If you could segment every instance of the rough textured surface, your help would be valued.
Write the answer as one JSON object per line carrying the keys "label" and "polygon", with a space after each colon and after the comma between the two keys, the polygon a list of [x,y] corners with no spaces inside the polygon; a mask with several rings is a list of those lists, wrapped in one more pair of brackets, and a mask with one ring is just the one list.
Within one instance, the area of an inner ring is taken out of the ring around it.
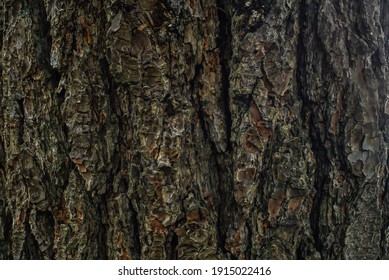
{"label": "rough textured surface", "polygon": [[336,1],[328,0],[174,0],[113,0],[107,1],[5,0],[1,2],[0,31],[1,35],[0,182],[0,259],[389,259],[389,204],[388,185],[389,97],[388,93],[389,29],[389,4],[387,0]]}

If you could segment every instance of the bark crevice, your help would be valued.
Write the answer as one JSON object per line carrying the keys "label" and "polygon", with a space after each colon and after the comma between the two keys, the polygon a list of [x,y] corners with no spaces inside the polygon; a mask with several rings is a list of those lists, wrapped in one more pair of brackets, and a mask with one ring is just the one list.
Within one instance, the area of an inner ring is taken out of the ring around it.
{"label": "bark crevice", "polygon": [[61,79],[61,75],[60,72],[53,68],[50,62],[50,56],[52,44],[52,38],[50,33],[51,25],[50,21],[48,20],[47,13],[45,7],[44,0],[40,0],[36,2],[32,0],[32,4],[37,6],[32,8],[37,10],[39,14],[38,21],[38,25],[40,29],[39,36],[40,40],[39,44],[37,41],[37,47],[38,66],[47,71],[51,76],[51,80],[53,84],[54,89],[58,88],[59,83]]}
{"label": "bark crevice", "polygon": [[25,231],[25,238],[23,246],[22,258],[29,259],[42,259],[39,248],[39,245],[37,241],[32,233],[30,223],[29,224],[30,214],[31,210],[29,208],[26,213],[26,219],[24,223]]}
{"label": "bark crevice", "polygon": [[[297,48],[297,75],[296,80],[297,90],[297,94],[302,104],[301,112],[301,116],[304,127],[308,132],[309,137],[312,147],[312,151],[315,156],[316,166],[315,176],[313,185],[315,190],[312,207],[310,213],[310,224],[312,231],[315,247],[317,251],[321,254],[323,246],[321,238],[320,218],[321,214],[321,204],[324,193],[324,186],[326,183],[326,174],[328,174],[329,159],[327,157],[325,153],[325,147],[321,144],[320,135],[316,135],[316,129],[314,121],[314,105],[309,99],[305,92],[307,83],[306,57],[307,53],[305,46],[305,31],[308,27],[309,24],[313,24],[307,16],[308,9],[306,1],[301,1],[299,9],[299,17],[298,21],[299,25]],[[316,36],[316,31],[315,34],[311,34],[311,36]],[[315,17],[317,20],[317,13]]]}
{"label": "bark crevice", "polygon": [[226,125],[226,153],[232,152],[231,134],[232,122],[232,118],[230,104],[230,96],[229,92],[230,88],[230,66],[232,54],[232,42],[231,17],[227,14],[229,10],[229,1],[224,1],[218,0],[217,3],[218,10],[219,28],[219,34],[217,40],[217,44],[220,49],[221,71],[221,93],[222,101],[224,109]]}
{"label": "bark crevice", "polygon": [[130,199],[129,202],[129,209],[131,213],[131,219],[133,236],[134,246],[134,250],[133,255],[134,259],[140,259],[141,257],[141,252],[142,246],[140,238],[140,227],[138,219],[138,215]]}
{"label": "bark crevice", "polygon": [[228,206],[230,212],[233,212],[231,192],[232,190],[231,182],[233,181],[230,170],[228,168],[232,161],[232,151],[233,149],[231,140],[232,118],[230,103],[230,66],[232,54],[232,42],[231,17],[229,7],[231,1],[224,1],[218,0],[216,4],[218,15],[218,24],[219,28],[218,32],[217,45],[220,51],[221,81],[221,101],[224,111],[226,135],[226,150],[222,153],[217,153],[215,148],[213,152],[217,168],[218,183],[218,188],[219,198],[217,227],[218,237],[218,246],[224,255],[232,255],[226,247],[228,226],[229,218],[226,209]]}

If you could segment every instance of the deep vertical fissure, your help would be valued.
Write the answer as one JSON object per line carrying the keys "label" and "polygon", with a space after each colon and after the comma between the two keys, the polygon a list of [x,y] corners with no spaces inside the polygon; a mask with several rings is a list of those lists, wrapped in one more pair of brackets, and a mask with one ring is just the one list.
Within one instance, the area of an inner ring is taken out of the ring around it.
{"label": "deep vertical fissure", "polygon": [[[306,57],[307,53],[305,43],[305,30],[309,28],[312,23],[308,15],[308,5],[305,1],[301,1],[299,9],[299,28],[297,48],[297,75],[296,79],[297,85],[297,93],[302,103],[301,115],[303,121],[306,125],[305,130],[307,128],[313,152],[315,156],[316,168],[314,182],[315,193],[310,214],[310,223],[316,250],[321,253],[323,246],[320,236],[321,235],[320,226],[321,203],[323,198],[324,192],[323,188],[325,183],[326,177],[322,174],[328,174],[327,169],[329,161],[325,152],[326,150],[321,142],[320,137],[315,129],[313,105],[306,94],[307,80]],[[317,14],[315,14],[315,18],[317,18]],[[315,28],[311,28],[313,31]]]}
{"label": "deep vertical fissure", "polygon": [[174,260],[178,259],[178,254],[177,250],[179,242],[179,239],[176,233],[174,231],[172,234],[170,245],[170,249],[171,249],[169,258],[170,260]]}
{"label": "deep vertical fissure", "polygon": [[141,257],[141,251],[140,232],[140,228],[138,219],[138,215],[130,199],[129,204],[129,209],[131,213],[131,221],[133,234],[134,248],[134,259],[140,259]]}
{"label": "deep vertical fissure", "polygon": [[[382,2],[380,14],[380,22],[384,37],[383,46],[383,55],[378,49],[373,57],[375,61],[372,64],[376,66],[375,73],[379,75],[382,68],[384,68],[381,64],[386,58],[386,72],[383,72],[383,76],[382,79],[378,79],[379,83],[379,97],[381,102],[380,106],[379,123],[380,130],[382,131],[384,141],[386,146],[389,144],[389,131],[387,131],[388,123],[388,117],[385,111],[385,104],[386,97],[389,87],[387,83],[388,72],[387,68],[389,61],[389,0],[383,0]],[[389,252],[389,180],[388,173],[386,170],[385,174],[386,178],[382,181],[380,202],[382,206],[382,215],[381,238],[380,247],[381,245],[381,253],[383,257],[387,256]],[[386,154],[386,166],[389,166],[389,151]]]}
{"label": "deep vertical fissure", "polygon": [[[215,156],[218,171],[219,183],[218,189],[219,191],[219,201],[217,227],[219,248],[227,255],[226,244],[229,216],[233,217],[233,213],[227,213],[233,211],[232,202],[231,185],[233,181],[229,167],[232,162],[232,148],[231,138],[232,118],[230,104],[230,96],[229,92],[230,88],[230,63],[232,55],[232,42],[231,17],[229,14],[229,1],[217,0],[219,32],[217,39],[217,45],[220,50],[221,76],[221,102],[224,109],[226,136],[226,151],[222,154]],[[229,208],[227,211],[225,207]]]}
{"label": "deep vertical fissure", "polygon": [[53,83],[53,88],[57,88],[59,84],[61,78],[61,74],[55,69],[51,66],[50,62],[50,58],[52,43],[52,38],[50,32],[51,25],[47,18],[47,15],[43,0],[36,1],[36,7],[34,7],[39,15],[38,19],[39,21],[38,23],[40,32],[39,37],[40,35],[40,44],[36,46],[37,48],[38,64],[50,74],[52,83]]}
{"label": "deep vertical fissure", "polygon": [[210,139],[207,126],[206,117],[205,117],[201,99],[199,93],[199,81],[201,77],[202,71],[202,64],[196,64],[195,67],[194,76],[190,83],[191,90],[193,91],[192,98],[192,103],[197,107],[196,109],[200,124],[203,134],[203,138],[205,142],[209,140],[210,144],[214,146],[214,143]]}
{"label": "deep vertical fissure", "polygon": [[227,152],[232,151],[231,137],[232,117],[231,115],[229,90],[230,86],[230,64],[232,53],[232,49],[231,42],[232,38],[231,29],[231,17],[227,14],[229,10],[228,7],[229,2],[227,1],[217,0],[218,11],[219,27],[219,32],[217,40],[217,44],[220,48],[221,68],[221,94],[222,102],[224,106],[225,119],[226,125],[226,136]]}
{"label": "deep vertical fissure", "polygon": [[107,245],[106,247],[107,241],[107,230],[104,221],[107,218],[105,217],[106,209],[107,193],[105,193],[105,194],[101,196],[100,204],[97,208],[97,209],[99,216],[100,224],[99,222],[98,233],[98,250],[97,255],[98,253],[98,259],[103,260],[104,260],[108,259],[107,250]]}
{"label": "deep vertical fissure", "polygon": [[12,229],[13,221],[11,213],[9,211],[5,211],[4,224],[3,228],[4,238],[4,243],[3,241],[4,247],[7,251],[3,252],[5,259],[13,259],[13,256],[11,252],[11,248],[13,247],[12,233]]}
{"label": "deep vertical fissure", "polygon": [[33,259],[37,260],[38,259],[42,259],[41,253],[39,247],[39,245],[32,232],[31,227],[29,222],[31,210],[28,209],[26,214],[26,218],[24,222],[24,226],[26,235],[24,242],[23,250],[22,254],[24,254],[23,258],[28,259]]}

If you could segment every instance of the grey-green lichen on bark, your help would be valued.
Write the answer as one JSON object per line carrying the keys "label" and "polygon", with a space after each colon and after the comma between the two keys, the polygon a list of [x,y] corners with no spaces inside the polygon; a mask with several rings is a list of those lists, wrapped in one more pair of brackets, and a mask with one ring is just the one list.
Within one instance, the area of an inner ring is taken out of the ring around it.
{"label": "grey-green lichen on bark", "polygon": [[0,259],[344,259],[374,259],[388,258],[389,223],[387,174],[388,108],[388,4],[386,0],[364,1],[294,0],[263,1],[217,0],[121,0],[101,1],[9,0],[1,2],[1,25],[0,200]]}

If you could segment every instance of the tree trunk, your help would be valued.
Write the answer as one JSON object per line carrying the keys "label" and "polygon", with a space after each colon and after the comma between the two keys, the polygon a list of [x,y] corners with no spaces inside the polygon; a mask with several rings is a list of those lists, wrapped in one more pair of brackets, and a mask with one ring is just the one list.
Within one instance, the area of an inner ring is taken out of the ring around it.
{"label": "tree trunk", "polygon": [[388,148],[389,140],[389,0],[260,0],[133,0],[111,1],[2,0],[1,26],[0,201],[0,259],[389,259],[389,239]]}

